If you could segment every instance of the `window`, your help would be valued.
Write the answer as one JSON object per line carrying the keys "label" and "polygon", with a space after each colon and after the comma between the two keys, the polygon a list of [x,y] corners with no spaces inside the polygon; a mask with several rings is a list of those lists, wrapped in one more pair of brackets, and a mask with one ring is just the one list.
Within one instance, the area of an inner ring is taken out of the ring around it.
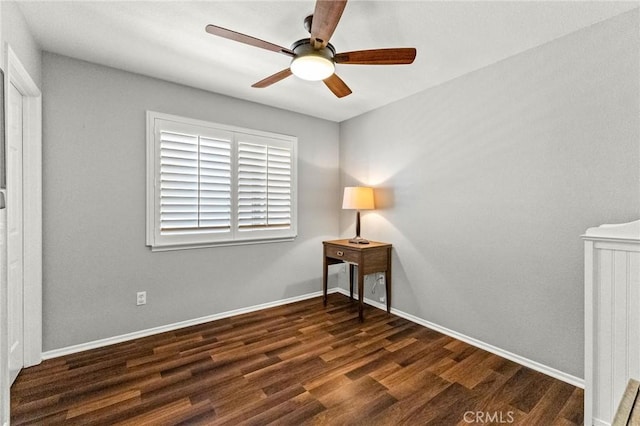
{"label": "window", "polygon": [[231,244],[286,240],[296,237],[297,212],[296,191],[297,138],[218,124],[147,111],[147,243],[154,251]]}

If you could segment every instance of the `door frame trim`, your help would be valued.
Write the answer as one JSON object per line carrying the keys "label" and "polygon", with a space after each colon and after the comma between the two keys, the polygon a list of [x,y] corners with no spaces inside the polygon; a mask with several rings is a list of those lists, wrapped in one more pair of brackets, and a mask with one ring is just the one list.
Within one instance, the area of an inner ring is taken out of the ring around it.
{"label": "door frame trim", "polygon": [[36,365],[42,361],[42,129],[42,93],[8,43],[6,43],[6,60],[5,87],[12,83],[23,95],[23,187],[30,189],[23,192],[23,202],[24,268],[23,274],[24,286],[23,294],[24,304],[24,333],[23,342],[25,367]]}

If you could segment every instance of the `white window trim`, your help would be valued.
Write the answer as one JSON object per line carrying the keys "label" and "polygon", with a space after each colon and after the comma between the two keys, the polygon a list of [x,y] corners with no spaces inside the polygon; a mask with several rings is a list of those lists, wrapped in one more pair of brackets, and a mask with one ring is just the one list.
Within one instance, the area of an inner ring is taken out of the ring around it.
{"label": "white window trim", "polygon": [[[147,154],[146,163],[147,176],[146,183],[146,245],[151,247],[151,251],[162,251],[237,245],[270,243],[294,240],[297,236],[297,137],[227,125],[151,111],[146,111],[146,150]],[[159,162],[160,158],[156,136],[156,120],[174,123],[178,126],[189,125],[204,128],[209,128],[213,132],[224,132],[233,134],[232,141],[232,157],[231,226],[231,232],[224,236],[218,235],[205,241],[178,241],[169,243],[159,238],[159,204],[160,198],[158,192]],[[247,135],[270,139],[275,143],[286,143],[292,146],[291,211],[291,228],[285,233],[274,230],[265,230],[243,231],[238,230],[237,202],[237,182],[235,176],[238,168],[237,159],[238,135]]]}

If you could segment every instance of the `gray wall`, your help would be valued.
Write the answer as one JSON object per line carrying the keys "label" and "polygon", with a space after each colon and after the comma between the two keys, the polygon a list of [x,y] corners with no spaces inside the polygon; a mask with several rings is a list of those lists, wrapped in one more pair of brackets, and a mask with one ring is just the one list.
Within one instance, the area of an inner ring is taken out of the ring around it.
{"label": "gray wall", "polygon": [[[363,215],[363,236],[394,243],[393,307],[572,375],[583,377],[583,251],[580,236],[589,226],[630,221],[640,217],[639,50],[637,9],[382,108],[340,124],[340,161],[343,184],[363,183],[376,186],[379,209]],[[341,219],[342,236],[353,234],[353,212],[345,212]]]}
{"label": "gray wall", "polygon": [[0,44],[3,52],[0,59],[0,65],[4,71],[6,70],[4,62],[5,58],[4,51],[4,43],[8,42],[16,55],[19,59],[38,87],[42,88],[42,76],[41,53],[40,49],[36,42],[31,35],[27,24],[16,2],[0,1],[0,21],[1,25],[0,36]]}
{"label": "gray wall", "polygon": [[[45,52],[43,56],[44,77],[43,122],[44,204],[44,268],[43,301],[44,350],[49,350],[313,292],[321,290],[322,240],[335,237],[339,230],[338,124],[178,85]],[[152,253],[145,243],[145,113],[146,109],[255,129],[298,136],[299,142],[299,237],[293,242],[289,242]],[[147,306],[135,307],[136,291],[147,290]]]}

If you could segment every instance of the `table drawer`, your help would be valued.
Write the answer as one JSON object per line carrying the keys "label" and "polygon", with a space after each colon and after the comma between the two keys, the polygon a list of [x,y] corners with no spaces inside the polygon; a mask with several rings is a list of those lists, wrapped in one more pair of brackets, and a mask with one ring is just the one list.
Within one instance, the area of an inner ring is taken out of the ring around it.
{"label": "table drawer", "polygon": [[349,262],[358,263],[360,260],[359,252],[357,250],[353,250],[346,248],[337,246],[325,245],[325,256],[331,258],[343,260]]}

